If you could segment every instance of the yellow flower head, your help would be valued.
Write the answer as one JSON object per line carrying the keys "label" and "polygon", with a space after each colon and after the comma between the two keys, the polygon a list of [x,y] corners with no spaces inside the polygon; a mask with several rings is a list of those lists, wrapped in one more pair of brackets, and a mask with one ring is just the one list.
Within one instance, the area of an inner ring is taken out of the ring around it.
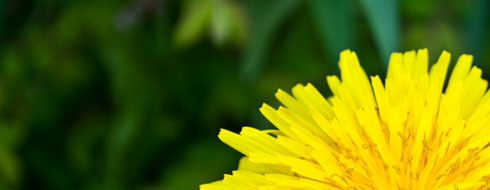
{"label": "yellow flower head", "polygon": [[490,137],[490,95],[487,91],[487,82],[481,78],[481,69],[471,65],[472,55],[460,55],[443,93],[450,54],[444,51],[428,73],[428,54],[426,49],[402,53],[393,53],[390,58],[390,63],[384,85],[378,76],[374,76],[369,79],[361,67],[355,53],[349,50],[343,51],[340,56],[339,66],[341,71],[341,80],[336,76],[328,76],[327,81],[333,95],[326,100],[311,84],[304,85],[298,84],[292,90],[292,96],[279,89],[275,96],[284,106],[274,109],[265,103],[259,110],[278,130],[259,130],[244,126],[239,135],[222,128],[218,136],[222,141],[245,155],[241,160],[238,169],[230,175],[225,175],[223,180],[200,186],[201,190],[322,190],[330,189],[429,190],[490,189]]}

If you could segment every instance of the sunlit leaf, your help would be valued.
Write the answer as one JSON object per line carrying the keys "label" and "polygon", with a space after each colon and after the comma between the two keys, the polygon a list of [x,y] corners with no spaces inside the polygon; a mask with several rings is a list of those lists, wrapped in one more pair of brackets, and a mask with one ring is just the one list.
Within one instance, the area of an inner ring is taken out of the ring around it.
{"label": "sunlit leaf", "polygon": [[211,20],[210,22],[211,26],[210,28],[211,32],[211,36],[216,45],[220,46],[224,44],[226,40],[230,38],[233,21],[232,15],[232,11],[229,4],[228,0],[213,0],[213,4],[211,14]]}
{"label": "sunlit leaf", "polygon": [[232,0],[213,0],[213,6],[211,15],[210,32],[212,38],[214,43],[218,46],[222,46],[225,44],[232,44],[242,46],[245,41],[248,37],[250,32],[249,27],[249,22],[243,6],[238,1]]}
{"label": "sunlit leaf", "polygon": [[185,4],[182,13],[175,30],[174,42],[178,47],[185,48],[199,40],[203,36],[206,27],[209,22],[210,17],[212,8],[212,0],[191,0]]}

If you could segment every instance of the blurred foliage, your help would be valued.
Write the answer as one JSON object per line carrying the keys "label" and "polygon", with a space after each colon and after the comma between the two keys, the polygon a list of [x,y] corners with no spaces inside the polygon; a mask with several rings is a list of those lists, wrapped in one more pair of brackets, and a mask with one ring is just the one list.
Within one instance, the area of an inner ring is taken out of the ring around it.
{"label": "blurred foliage", "polygon": [[453,53],[454,57],[462,53],[475,54],[475,64],[488,70],[490,61],[488,0],[455,1],[385,0],[346,0],[305,0],[182,0],[83,1],[63,0],[32,1],[26,0],[2,0],[0,12],[0,113],[0,189],[197,189],[198,184],[221,179],[223,174],[235,168],[241,155],[220,142],[216,137],[220,127],[238,131],[243,124],[263,129],[273,127],[257,112],[262,102],[278,105],[273,96],[278,87],[287,90],[297,83],[313,82],[325,96],[329,94],[324,76],[338,73],[337,64],[338,52],[347,47],[355,50],[368,74],[384,75],[389,52],[429,47],[431,63],[445,49]]}

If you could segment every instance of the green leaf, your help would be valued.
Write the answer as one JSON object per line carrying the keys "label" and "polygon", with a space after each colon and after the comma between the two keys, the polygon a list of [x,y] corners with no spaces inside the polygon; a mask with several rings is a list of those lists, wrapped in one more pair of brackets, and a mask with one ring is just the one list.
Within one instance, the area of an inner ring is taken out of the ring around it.
{"label": "green leaf", "polygon": [[374,36],[375,41],[378,47],[379,52],[384,64],[385,69],[388,64],[389,55],[394,51],[398,51],[399,47],[399,19],[397,3],[395,0],[360,0],[361,6],[367,18],[371,31]]}
{"label": "green leaf", "polygon": [[231,3],[226,0],[213,0],[213,5],[210,24],[211,36],[213,40],[216,45],[221,46],[228,40],[229,41],[232,30],[233,19],[232,14],[232,10],[229,4]]}
{"label": "green leaf", "polygon": [[[488,9],[490,8],[490,1],[486,0],[477,0],[472,6],[468,12],[467,23],[466,22],[468,44],[470,53],[475,54],[476,58],[483,54],[483,47],[485,44],[485,39],[489,31],[488,25],[490,20],[490,17],[488,13]],[[484,65],[477,61],[474,63],[481,67]]]}
{"label": "green leaf", "polygon": [[250,14],[255,16],[252,21],[254,27],[250,43],[246,49],[244,55],[244,59],[242,60],[241,71],[241,77],[248,80],[252,80],[256,78],[262,68],[262,64],[265,54],[272,39],[272,36],[286,17],[301,1],[297,0],[272,0],[268,1],[252,1],[250,10],[255,11]]}
{"label": "green leaf", "polygon": [[199,40],[203,36],[206,27],[209,22],[211,13],[212,5],[212,0],[193,0],[185,3],[183,9],[182,14],[177,24],[174,37],[174,41],[176,46],[181,48],[185,48],[191,45]]}
{"label": "green leaf", "polygon": [[235,42],[239,47],[243,47],[245,43],[248,39],[250,35],[250,22],[247,14],[245,9],[243,5],[237,2],[232,2],[231,4],[230,2],[230,7],[231,11],[230,11],[233,22],[232,25],[232,37]]}
{"label": "green leaf", "polygon": [[211,37],[216,46],[221,46],[232,43],[241,47],[247,38],[250,32],[249,29],[249,22],[242,5],[238,2],[233,0],[213,0],[213,4],[211,16],[210,27],[210,31]]}
{"label": "green leaf", "polygon": [[184,189],[196,189],[198,184],[208,183],[222,179],[224,173],[228,173],[231,169],[236,169],[240,154],[226,146],[217,140],[200,140],[193,143],[186,147],[180,147],[185,150],[183,155],[173,155],[177,160],[170,164],[168,169],[162,173],[162,177],[159,183],[161,184],[154,189],[173,189],[177,190]]}
{"label": "green leaf", "polygon": [[[354,31],[354,21],[351,12],[348,11],[352,9],[348,1],[344,0],[309,0],[309,3],[311,10],[312,15],[325,47],[327,48],[327,53],[331,59],[338,58],[339,52],[345,49],[353,48],[353,42],[355,38]],[[335,61],[334,59],[329,61]]]}
{"label": "green leaf", "polygon": [[0,147],[0,178],[1,178],[6,181],[10,184],[16,184],[19,182],[20,172],[21,170],[19,160],[14,154],[12,151],[8,150],[7,151],[4,147]]}

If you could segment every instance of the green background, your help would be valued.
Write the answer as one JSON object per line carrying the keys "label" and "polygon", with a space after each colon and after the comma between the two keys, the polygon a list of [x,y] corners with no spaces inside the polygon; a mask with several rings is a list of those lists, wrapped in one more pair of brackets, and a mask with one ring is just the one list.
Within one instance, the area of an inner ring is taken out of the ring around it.
{"label": "green background", "polygon": [[434,1],[412,0],[395,1],[391,0],[137,0],[130,1],[18,0],[2,0],[0,11],[0,189],[81,189],[85,190],[156,189],[168,190],[197,189],[199,184],[220,179],[236,167],[240,154],[220,142],[216,136],[221,127],[238,132],[242,126],[249,125],[261,129],[273,127],[260,114],[258,109],[263,102],[278,106],[274,94],[278,88],[288,91],[294,84],[311,82],[325,95],[329,94],[325,79],[325,75],[338,74],[337,62],[340,51],[347,48],[356,51],[368,75],[378,74],[384,77],[390,52],[428,48],[432,64],[444,49],[452,53],[454,61],[460,53],[469,53],[475,55],[474,63],[484,69],[484,75],[487,79],[490,60],[489,0],[438,0]]}

